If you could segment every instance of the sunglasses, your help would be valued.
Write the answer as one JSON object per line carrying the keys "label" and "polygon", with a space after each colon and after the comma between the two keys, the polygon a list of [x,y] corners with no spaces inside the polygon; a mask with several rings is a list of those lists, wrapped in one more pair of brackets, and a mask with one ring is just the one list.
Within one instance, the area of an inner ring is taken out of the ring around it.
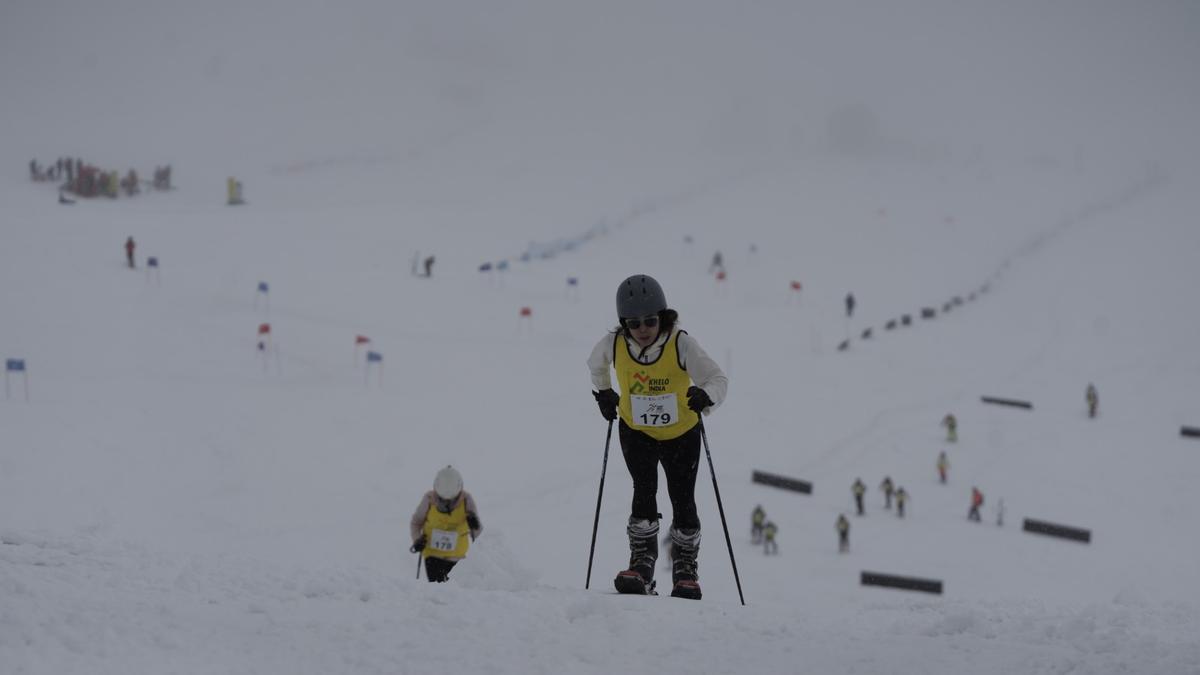
{"label": "sunglasses", "polygon": [[625,319],[625,324],[628,329],[637,329],[644,325],[649,328],[653,328],[657,326],[659,322],[659,317],[657,315],[640,318]]}

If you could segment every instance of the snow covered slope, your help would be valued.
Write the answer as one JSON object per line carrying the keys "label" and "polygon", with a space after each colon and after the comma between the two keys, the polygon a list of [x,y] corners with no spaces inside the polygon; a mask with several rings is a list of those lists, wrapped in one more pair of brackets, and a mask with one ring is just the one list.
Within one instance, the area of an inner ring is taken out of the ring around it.
{"label": "snow covered slope", "polygon": [[[369,2],[345,8],[281,4],[38,3],[19,1],[4,8],[0,28],[0,358],[25,358],[28,380],[12,372],[0,408],[0,661],[2,673],[399,673],[449,665],[465,672],[1200,673],[1195,485],[1200,447],[1177,430],[1200,421],[1195,202],[1198,92],[1192,77],[1194,9],[975,10],[934,2],[910,9],[770,6],[746,13],[708,3],[422,7]],[[632,491],[617,445],[610,449],[591,589],[583,587],[606,429],[591,399],[584,358],[614,321],[612,291],[626,275],[656,275],[687,329],[730,374],[730,397],[706,425],[747,605],[740,606],[706,463],[698,478],[704,601],[613,596],[610,577],[626,563],[624,524]],[[487,529],[446,585],[417,580],[406,520],[436,471],[450,461],[461,469]],[[178,190],[60,206],[53,186],[27,181],[26,162],[69,153],[114,169],[173,163]],[[942,597],[861,587],[863,569],[943,579]],[[851,553],[837,554],[834,519],[853,510],[849,488],[857,476],[869,485],[867,516],[852,519]],[[1087,546],[1020,532],[1026,516],[1092,529]],[[759,503],[780,527],[778,557],[750,544],[748,514]],[[756,468],[813,481],[811,497],[751,484]],[[912,495],[907,518],[896,519],[875,487],[888,474]],[[385,365],[366,373],[354,336],[366,334]],[[225,176],[244,181],[248,206],[223,205]],[[940,316],[888,331],[884,323],[928,305]],[[1032,412],[981,405],[981,394],[1029,399]],[[965,520],[972,485],[986,493],[983,524]],[[1089,381],[1100,389],[1100,417],[1087,420],[1082,392]],[[949,445],[937,423],[947,411],[959,417],[959,442]],[[412,259],[436,255],[432,279],[411,276]],[[941,449],[951,458],[950,483],[938,484],[934,462]],[[136,238],[139,269],[124,268],[122,241]],[[720,284],[706,270],[720,249],[729,274]],[[272,326],[268,357],[255,349],[262,322]],[[852,290],[859,306],[848,322],[841,301]]]}

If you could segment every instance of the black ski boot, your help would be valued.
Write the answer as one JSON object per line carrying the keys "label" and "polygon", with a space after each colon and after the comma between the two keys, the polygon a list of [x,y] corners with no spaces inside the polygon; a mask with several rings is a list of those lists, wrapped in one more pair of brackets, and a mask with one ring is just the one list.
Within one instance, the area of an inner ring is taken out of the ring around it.
{"label": "black ski boot", "polygon": [[672,527],[670,531],[674,554],[672,563],[673,579],[673,589],[670,596],[675,597],[700,600],[702,596],[701,589],[698,583],[698,566],[697,559],[700,540],[700,529],[677,529]]}
{"label": "black ski boot", "polygon": [[619,573],[613,581],[618,592],[625,594],[654,594],[654,570],[658,555],[657,535],[659,531],[659,522],[642,519],[636,519],[631,517],[627,528],[630,550],[630,559],[629,568]]}

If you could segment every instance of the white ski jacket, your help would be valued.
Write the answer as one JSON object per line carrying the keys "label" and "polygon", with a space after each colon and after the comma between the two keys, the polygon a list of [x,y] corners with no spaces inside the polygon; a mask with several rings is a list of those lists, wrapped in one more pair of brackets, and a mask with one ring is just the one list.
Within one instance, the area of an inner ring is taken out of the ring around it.
{"label": "white ski jacket", "polygon": [[[713,402],[713,406],[706,408],[704,413],[709,414],[722,403],[726,395],[728,383],[727,377],[716,363],[689,334],[684,333],[679,336],[678,345],[680,362],[696,385],[705,391]],[[587,361],[593,387],[598,391],[612,388],[611,370],[614,360],[613,348],[614,340],[612,333],[608,333],[596,344]],[[652,363],[659,357],[666,342],[671,338],[671,334],[659,335],[654,343],[644,349],[630,336],[623,336],[630,347],[630,351],[640,363]]]}

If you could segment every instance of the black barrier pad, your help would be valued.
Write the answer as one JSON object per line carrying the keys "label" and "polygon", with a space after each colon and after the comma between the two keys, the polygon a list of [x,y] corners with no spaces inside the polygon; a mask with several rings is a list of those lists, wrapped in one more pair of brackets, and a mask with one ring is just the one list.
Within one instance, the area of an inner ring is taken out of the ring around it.
{"label": "black barrier pad", "polygon": [[794,491],[806,494],[812,494],[812,483],[810,482],[760,471],[752,471],[752,482]]}
{"label": "black barrier pad", "polygon": [[1079,541],[1086,543],[1090,543],[1091,534],[1089,530],[1067,526],[1057,524],[1033,519],[1024,519],[1023,531],[1051,536]]}
{"label": "black barrier pad", "polygon": [[1187,437],[1196,437],[1200,438],[1200,428],[1194,427],[1183,426],[1180,431],[1181,435]]}
{"label": "black barrier pad", "polygon": [[844,340],[838,345],[837,349],[840,351],[846,351],[849,347],[849,340]]}
{"label": "black barrier pad", "polygon": [[878,586],[931,593],[940,595],[943,591],[943,582],[939,580],[933,580],[862,571],[861,576],[861,584],[865,586]]}
{"label": "black barrier pad", "polygon": [[888,321],[885,325],[885,330],[892,330],[896,328],[897,324],[897,320],[893,319]]}
{"label": "black barrier pad", "polygon": [[905,326],[909,326],[912,321],[911,315],[907,314],[903,314],[901,318],[901,323]]}
{"label": "black barrier pad", "polygon": [[930,307],[926,307],[921,309],[921,317],[924,319],[931,319],[935,318],[936,314],[936,309]]}
{"label": "black barrier pad", "polygon": [[867,327],[861,334],[861,339],[870,339],[872,335],[872,329]]}
{"label": "black barrier pad", "polygon": [[992,404],[1002,405],[1027,409],[1032,409],[1032,402],[1016,400],[985,396],[981,397],[982,402]]}

